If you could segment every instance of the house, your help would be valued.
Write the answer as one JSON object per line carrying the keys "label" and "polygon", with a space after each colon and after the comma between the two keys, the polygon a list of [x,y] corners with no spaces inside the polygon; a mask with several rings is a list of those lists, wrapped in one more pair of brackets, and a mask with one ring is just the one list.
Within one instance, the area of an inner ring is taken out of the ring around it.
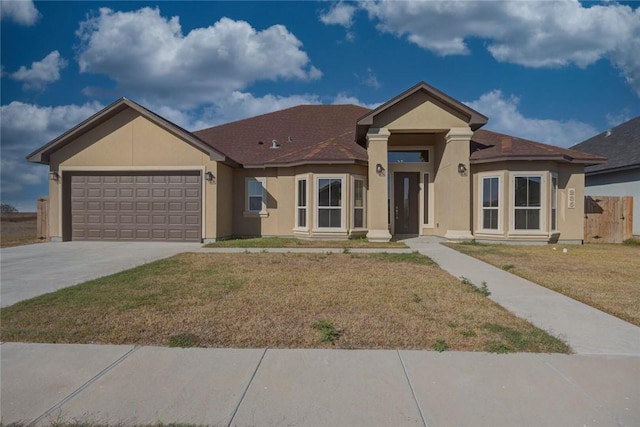
{"label": "house", "polygon": [[427,84],[420,83],[373,110],[351,105],[311,105],[299,106],[194,132],[189,132],[128,99],[119,100],[27,156],[28,160],[50,166],[50,228],[53,241],[96,239],[213,241],[234,236],[292,236],[317,239],[344,239],[363,235],[374,241],[385,241],[398,236],[432,235],[452,239],[545,242],[554,237],[567,242],[582,242],[583,230],[584,167],[603,163],[606,158],[482,130],[488,118]]}
{"label": "house", "polygon": [[633,196],[633,232],[634,236],[640,236],[640,116],[588,139],[572,147],[572,149],[586,151],[603,156],[608,159],[606,163],[592,165],[585,168],[585,189],[586,195],[595,196]]}

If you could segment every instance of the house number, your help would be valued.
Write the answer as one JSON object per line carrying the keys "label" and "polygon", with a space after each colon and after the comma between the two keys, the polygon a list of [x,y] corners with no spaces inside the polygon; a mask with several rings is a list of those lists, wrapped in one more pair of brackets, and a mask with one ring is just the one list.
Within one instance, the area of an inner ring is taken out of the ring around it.
{"label": "house number", "polygon": [[576,205],[576,195],[575,188],[569,188],[568,191],[568,208],[571,209],[575,209]]}

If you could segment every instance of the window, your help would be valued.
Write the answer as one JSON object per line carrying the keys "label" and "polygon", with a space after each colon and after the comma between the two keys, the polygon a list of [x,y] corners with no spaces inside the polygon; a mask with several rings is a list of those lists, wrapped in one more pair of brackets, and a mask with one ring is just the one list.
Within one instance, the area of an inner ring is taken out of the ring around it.
{"label": "window", "polygon": [[318,228],[342,228],[342,198],[343,178],[317,178],[317,193],[318,197],[317,212],[317,224]]}
{"label": "window", "polygon": [[423,224],[429,224],[429,174],[423,174],[423,189],[424,187],[423,196]]}
{"label": "window", "polygon": [[246,193],[247,197],[246,202],[246,212],[252,214],[266,214],[266,193],[265,189],[266,185],[266,178],[246,178]]}
{"label": "window", "polygon": [[516,176],[514,182],[514,228],[517,230],[541,230],[541,204],[542,176]]}
{"label": "window", "polygon": [[498,230],[499,228],[500,187],[499,177],[494,176],[492,177],[486,177],[482,178],[482,201],[481,199],[482,207],[482,224],[481,228],[485,230]]}
{"label": "window", "polygon": [[553,174],[551,178],[551,184],[552,182],[551,189],[551,230],[557,230],[557,200],[558,180],[557,175]]}
{"label": "window", "polygon": [[366,228],[365,219],[365,196],[366,192],[364,179],[360,178],[354,178],[353,183],[353,228]]}
{"label": "window", "polygon": [[307,229],[307,179],[297,179],[296,190],[296,228],[303,229]]}

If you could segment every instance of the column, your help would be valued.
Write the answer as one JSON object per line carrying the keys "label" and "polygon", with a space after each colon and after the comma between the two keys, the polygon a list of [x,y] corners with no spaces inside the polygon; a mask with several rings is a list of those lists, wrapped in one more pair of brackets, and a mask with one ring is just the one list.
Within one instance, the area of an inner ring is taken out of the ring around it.
{"label": "column", "polygon": [[[470,154],[470,142],[473,132],[467,127],[461,128],[451,128],[445,137],[445,149],[438,173],[445,173],[441,188],[436,188],[435,191],[445,198],[444,202],[446,211],[444,221],[446,228],[445,238],[455,240],[473,239],[471,228],[472,221],[471,196],[472,179],[469,162]],[[458,169],[461,164],[465,172]]]}
{"label": "column", "polygon": [[367,137],[368,165],[368,194],[367,203],[368,230],[367,237],[370,241],[377,242],[386,242],[390,240],[391,236],[388,226],[388,141],[390,134],[388,130],[384,128],[377,129],[372,127],[368,132]]}

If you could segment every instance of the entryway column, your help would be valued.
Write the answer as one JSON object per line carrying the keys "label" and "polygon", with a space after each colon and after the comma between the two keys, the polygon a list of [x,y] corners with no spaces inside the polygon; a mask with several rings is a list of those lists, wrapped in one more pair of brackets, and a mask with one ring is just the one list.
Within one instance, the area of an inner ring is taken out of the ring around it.
{"label": "entryway column", "polygon": [[368,168],[368,229],[367,237],[370,241],[377,242],[385,242],[391,240],[391,235],[388,228],[388,143],[390,132],[385,128],[370,128],[367,134]]}
{"label": "entryway column", "polygon": [[472,215],[471,204],[471,176],[469,160],[470,156],[470,141],[473,135],[473,131],[467,127],[460,128],[451,128],[445,137],[445,148],[438,172],[446,176],[440,178],[441,187],[436,189],[436,193],[444,199],[439,201],[444,209],[444,216],[447,229],[444,238],[456,240],[474,239],[471,230]]}

